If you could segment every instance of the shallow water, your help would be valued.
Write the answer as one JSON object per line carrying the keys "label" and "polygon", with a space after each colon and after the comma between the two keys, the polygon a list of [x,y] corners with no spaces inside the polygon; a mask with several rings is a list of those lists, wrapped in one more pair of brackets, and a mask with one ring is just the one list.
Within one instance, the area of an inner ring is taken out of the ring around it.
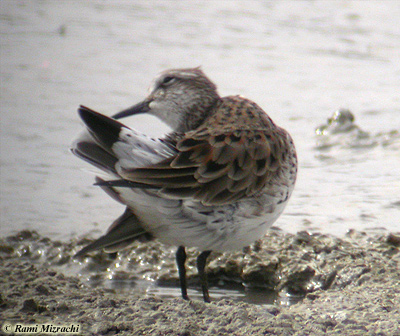
{"label": "shallow water", "polygon": [[[286,306],[296,303],[302,300],[304,296],[297,296],[286,294],[281,295],[274,291],[270,291],[260,288],[245,288],[238,284],[234,287],[232,284],[226,285],[210,286],[209,291],[213,300],[220,300],[225,299],[240,302],[244,302],[262,305],[273,305],[271,304]],[[98,286],[113,289],[117,292],[122,293],[139,293],[143,292],[143,295],[154,295],[168,299],[181,297],[181,291],[179,287],[168,286],[161,286],[155,282],[147,280],[135,281],[120,281],[111,280],[98,283],[90,281],[89,285],[96,288]],[[203,295],[200,288],[196,289],[188,288],[188,295],[192,300],[203,301]]]}
{"label": "shallow water", "polygon": [[[114,113],[142,99],[154,75],[167,68],[201,66],[217,84],[222,95],[243,94],[262,106],[276,122],[292,134],[297,147],[300,164],[298,182],[290,203],[276,225],[289,232],[307,229],[341,235],[350,229],[399,231],[400,205],[400,147],[398,133],[400,129],[400,66],[398,57],[400,48],[400,5],[394,1],[290,1],[276,2],[254,1],[204,1],[186,2],[152,1],[85,1],[24,1],[2,0],[0,4],[1,148],[1,236],[27,228],[58,239],[91,233],[97,237],[122,210],[121,206],[92,185],[93,177],[80,169],[87,166],[68,152],[70,142],[80,129],[76,108],[83,104],[105,113]],[[349,108],[355,116],[355,124],[369,135],[370,141],[358,143],[349,133],[331,136],[332,146],[319,148],[315,129],[326,121],[337,108]],[[153,135],[161,134],[167,128],[153,119],[142,116],[130,120],[131,125]]]}

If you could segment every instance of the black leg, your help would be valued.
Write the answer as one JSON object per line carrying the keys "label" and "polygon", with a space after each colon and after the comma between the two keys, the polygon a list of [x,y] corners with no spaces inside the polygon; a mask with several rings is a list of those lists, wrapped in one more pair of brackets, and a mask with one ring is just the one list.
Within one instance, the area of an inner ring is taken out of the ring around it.
{"label": "black leg", "polygon": [[187,291],[186,271],[185,266],[186,256],[185,247],[181,246],[180,245],[176,253],[176,260],[178,268],[180,284],[182,296],[183,299],[188,300],[189,300],[189,298],[187,292]]}
{"label": "black leg", "polygon": [[203,293],[203,297],[205,302],[210,302],[210,298],[208,288],[207,275],[205,271],[206,262],[209,255],[210,255],[211,251],[204,251],[198,256],[197,261],[197,267],[200,278]]}

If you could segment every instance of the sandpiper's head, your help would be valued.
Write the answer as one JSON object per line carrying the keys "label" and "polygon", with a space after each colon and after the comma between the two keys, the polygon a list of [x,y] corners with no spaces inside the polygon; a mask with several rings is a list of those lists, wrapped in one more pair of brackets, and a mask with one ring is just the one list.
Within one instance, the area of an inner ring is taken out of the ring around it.
{"label": "sandpiper's head", "polygon": [[216,87],[205,75],[199,67],[198,68],[180,69],[173,69],[162,72],[154,81],[151,87],[149,96],[142,102],[115,115],[114,118],[122,118],[131,115],[145,112],[156,116],[170,126],[174,131],[185,132],[196,128],[208,115],[212,106],[216,103],[219,98]]}

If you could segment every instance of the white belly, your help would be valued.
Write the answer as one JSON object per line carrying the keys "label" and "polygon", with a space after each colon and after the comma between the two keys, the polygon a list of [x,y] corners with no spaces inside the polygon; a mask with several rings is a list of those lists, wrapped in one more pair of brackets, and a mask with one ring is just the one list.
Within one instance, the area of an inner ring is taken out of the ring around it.
{"label": "white belly", "polygon": [[135,213],[141,221],[143,228],[152,234],[165,244],[177,246],[195,247],[202,251],[209,250],[223,252],[231,250],[239,250],[261,238],[277,219],[283,211],[287,203],[287,199],[279,204],[277,199],[266,196],[256,199],[247,199],[233,204],[216,207],[206,207],[197,202],[167,199],[156,196],[140,190],[120,189],[126,203]]}

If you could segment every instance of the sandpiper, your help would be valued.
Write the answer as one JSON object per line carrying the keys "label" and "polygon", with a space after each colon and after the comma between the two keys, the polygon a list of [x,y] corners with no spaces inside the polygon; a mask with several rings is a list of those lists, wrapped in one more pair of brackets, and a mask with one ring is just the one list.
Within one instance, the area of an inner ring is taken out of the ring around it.
{"label": "sandpiper", "polygon": [[[87,128],[73,144],[71,152],[104,171],[95,181],[113,198],[126,206],[126,210],[111,226],[106,234],[77,253],[77,258],[102,247],[106,252],[115,252],[125,247],[141,236],[155,237],[164,243],[178,247],[176,255],[182,298],[188,299],[185,269],[186,252],[184,247],[195,247],[201,252],[197,259],[197,267],[200,277],[204,301],[210,302],[205,265],[211,251],[226,251],[240,249],[260,239],[281,214],[287,204],[294,187],[297,171],[297,161],[294,143],[288,132],[277,126],[257,104],[241,96],[220,97],[214,84],[205,75],[200,68],[167,70],[158,76],[151,87],[149,96],[140,103],[117,114],[110,118],[81,105],[78,111]],[[153,139],[126,126],[117,120],[140,113],[148,113],[156,116],[172,128],[172,132],[161,139]]]}

